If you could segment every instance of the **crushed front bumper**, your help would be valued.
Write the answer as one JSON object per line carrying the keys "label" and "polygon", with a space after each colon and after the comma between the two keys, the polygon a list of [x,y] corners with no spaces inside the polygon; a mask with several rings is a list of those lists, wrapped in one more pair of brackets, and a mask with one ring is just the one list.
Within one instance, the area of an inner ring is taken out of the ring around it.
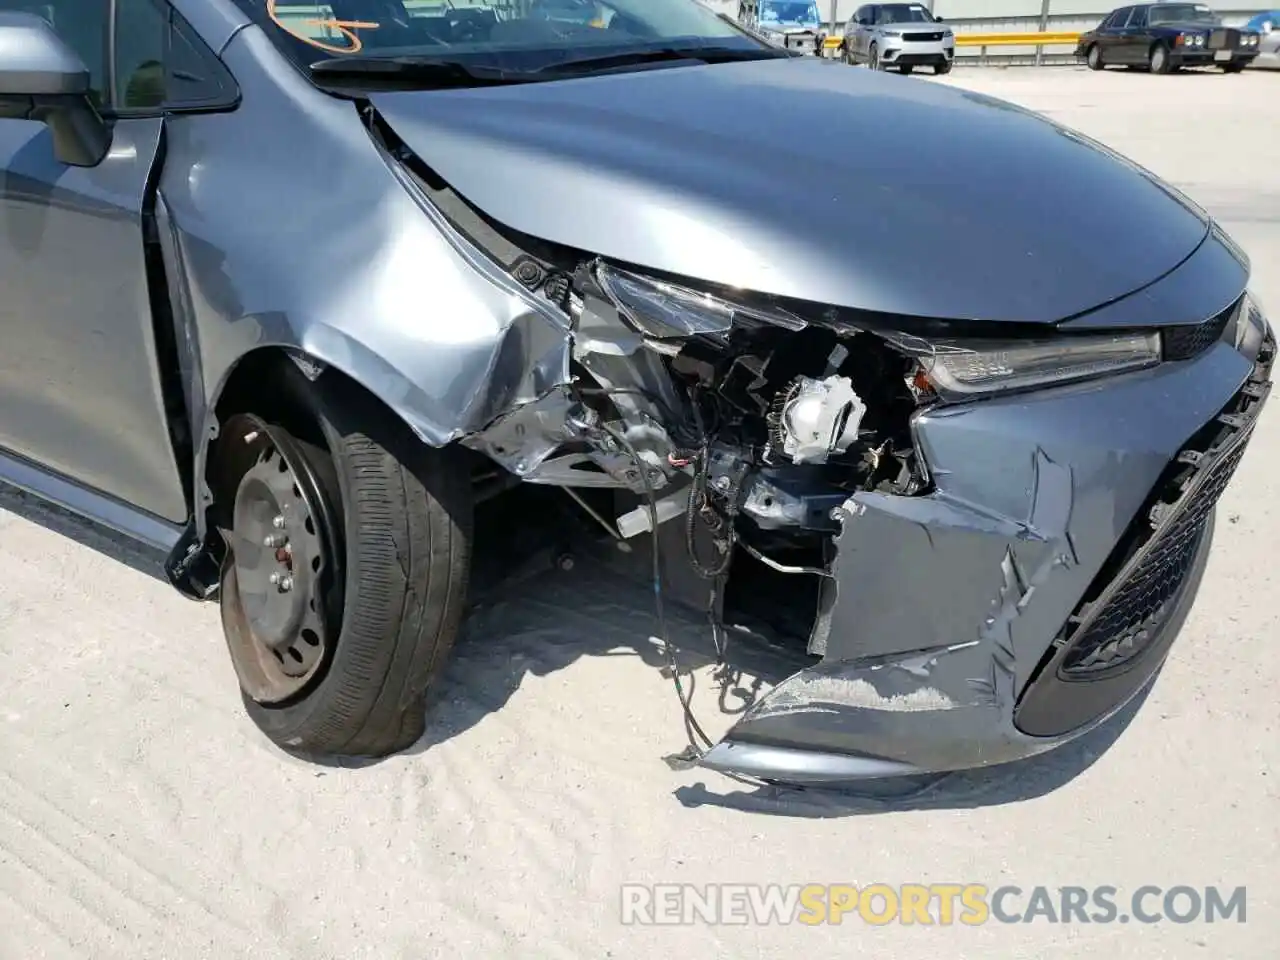
{"label": "crushed front bumper", "polygon": [[1259,316],[1262,335],[1244,353],[1227,334],[1191,358],[1110,380],[924,412],[914,425],[921,454],[931,470],[936,490],[923,498],[861,493],[849,499],[814,644],[822,662],[786,679],[755,704],[701,762],[709,768],[792,782],[839,781],[974,768],[1030,757],[1077,737],[1118,711],[1158,670],[1194,599],[1210,548],[1213,508],[1239,462],[1269,391],[1276,340]]}

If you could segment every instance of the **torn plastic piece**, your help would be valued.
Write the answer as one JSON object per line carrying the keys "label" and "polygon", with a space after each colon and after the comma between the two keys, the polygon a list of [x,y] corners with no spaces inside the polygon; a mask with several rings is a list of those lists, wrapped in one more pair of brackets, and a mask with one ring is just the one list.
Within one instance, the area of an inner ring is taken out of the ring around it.
{"label": "torn plastic piece", "polygon": [[[629,539],[651,530],[653,526],[653,517],[647,502],[617,518],[618,531],[624,539]],[[682,515],[688,510],[690,492],[687,488],[656,501],[653,505],[653,511],[657,516],[657,521],[659,525]]]}

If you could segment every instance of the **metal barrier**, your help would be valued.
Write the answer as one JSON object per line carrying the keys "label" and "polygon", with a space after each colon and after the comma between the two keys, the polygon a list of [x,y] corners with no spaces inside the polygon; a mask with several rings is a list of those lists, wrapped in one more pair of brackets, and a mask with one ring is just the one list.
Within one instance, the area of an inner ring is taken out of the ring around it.
{"label": "metal barrier", "polygon": [[986,33],[970,33],[962,32],[955,35],[956,46],[974,47],[1029,46],[1036,47],[1052,45],[1076,45],[1081,35],[1079,32]]}
{"label": "metal barrier", "polygon": [[[1075,32],[979,33],[975,32],[960,32],[955,34],[956,47],[980,47],[979,57],[985,58],[988,47],[1034,47],[1038,54],[1044,46],[1076,46],[1082,33]],[[833,35],[825,38],[823,46],[823,54],[829,54],[843,46],[844,40],[843,36]]]}

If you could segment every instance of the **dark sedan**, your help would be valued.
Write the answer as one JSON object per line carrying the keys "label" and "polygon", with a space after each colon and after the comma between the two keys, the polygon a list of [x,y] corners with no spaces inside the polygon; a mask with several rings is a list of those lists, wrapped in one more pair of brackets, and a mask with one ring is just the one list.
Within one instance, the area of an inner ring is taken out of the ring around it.
{"label": "dark sedan", "polygon": [[1258,56],[1260,35],[1255,31],[1226,27],[1211,7],[1198,3],[1158,3],[1127,6],[1116,9],[1094,30],[1082,34],[1075,55],[1084,59],[1092,70],[1101,70],[1108,66],[1147,67],[1153,73],[1166,74],[1188,66],[1216,66],[1228,73],[1239,73]]}

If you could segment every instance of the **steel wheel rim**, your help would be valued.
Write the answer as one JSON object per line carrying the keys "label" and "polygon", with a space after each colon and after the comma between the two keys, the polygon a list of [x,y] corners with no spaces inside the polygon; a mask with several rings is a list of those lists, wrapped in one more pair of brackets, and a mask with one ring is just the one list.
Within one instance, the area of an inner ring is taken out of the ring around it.
{"label": "steel wheel rim", "polygon": [[292,439],[264,426],[246,433],[246,466],[235,493],[231,527],[222,531],[229,549],[223,572],[220,602],[224,631],[241,688],[249,698],[262,705],[278,705],[296,698],[321,675],[331,658],[336,638],[332,632],[334,599],[327,594],[339,570],[332,512],[313,463]]}

